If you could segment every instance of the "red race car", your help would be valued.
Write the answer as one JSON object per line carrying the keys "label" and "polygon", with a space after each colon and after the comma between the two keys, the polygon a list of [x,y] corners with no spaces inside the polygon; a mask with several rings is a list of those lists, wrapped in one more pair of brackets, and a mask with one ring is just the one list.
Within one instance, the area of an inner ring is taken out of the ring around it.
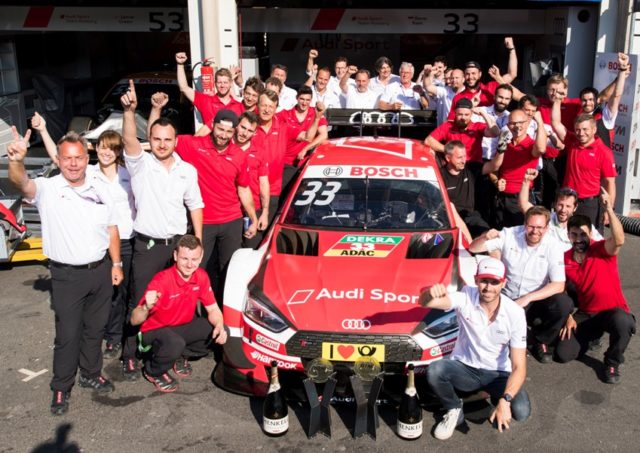
{"label": "red race car", "polygon": [[376,359],[386,379],[403,374],[407,364],[413,364],[419,372],[432,362],[450,353],[457,338],[456,314],[423,308],[418,302],[420,289],[442,282],[454,290],[473,279],[475,260],[466,250],[455,222],[436,160],[425,146],[414,140],[366,137],[331,140],[319,146],[301,171],[269,233],[258,250],[240,249],[234,254],[228,270],[224,301],[225,322],[230,331],[222,362],[216,368],[214,378],[217,385],[234,392],[252,395],[265,395],[268,383],[266,368],[275,360],[281,373],[305,377],[313,360],[322,359],[347,376],[361,357]]}

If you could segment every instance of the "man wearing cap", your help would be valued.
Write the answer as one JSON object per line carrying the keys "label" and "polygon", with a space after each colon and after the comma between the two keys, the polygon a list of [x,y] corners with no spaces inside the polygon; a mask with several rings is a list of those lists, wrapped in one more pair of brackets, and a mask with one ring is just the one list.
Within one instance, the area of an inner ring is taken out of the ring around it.
{"label": "man wearing cap", "polygon": [[[137,213],[133,228],[136,234],[135,239],[132,266],[132,284],[129,308],[129,315],[141,297],[147,285],[155,274],[169,265],[174,247],[179,237],[187,232],[187,209],[190,216],[194,234],[198,237],[202,237],[202,214],[204,205],[197,181],[197,173],[194,167],[180,158],[175,152],[176,128],[167,118],[160,118],[149,125],[149,139],[152,153],[144,152],[137,136],[135,113],[138,101],[133,81],[130,81],[129,90],[120,98],[123,109],[123,128],[124,156],[127,169],[131,176],[132,189],[135,198]],[[125,342],[123,350],[123,373],[126,379],[135,381],[138,377],[138,365],[135,359],[137,328],[127,324],[125,328]]]}
{"label": "man wearing cap", "polygon": [[446,285],[438,284],[422,291],[419,302],[426,307],[456,312],[459,328],[458,338],[450,357],[434,362],[427,368],[427,379],[433,391],[440,400],[446,412],[443,419],[434,429],[434,436],[442,441],[450,438],[456,427],[464,422],[462,402],[455,391],[472,392],[483,390],[488,392],[495,407],[489,419],[502,432],[503,428],[509,429],[511,420],[524,421],[530,416],[531,410],[528,394],[523,387],[526,376],[526,358],[527,328],[524,310],[500,291],[505,287],[505,266],[500,260],[489,257],[480,261],[475,278],[477,287],[466,286],[459,292],[447,293]]}
{"label": "man wearing cap", "polygon": [[501,259],[507,269],[507,281],[502,292],[526,310],[527,321],[531,327],[530,334],[532,344],[531,353],[542,363],[548,363],[553,358],[548,346],[555,341],[569,314],[574,307],[570,298],[565,292],[565,276],[562,245],[551,236],[546,234],[549,228],[550,212],[542,206],[534,206],[526,212],[523,225],[504,229],[500,231],[492,229],[475,239],[469,246],[469,250],[474,253],[488,252],[493,256]]}
{"label": "man wearing cap", "polygon": [[[248,239],[255,235],[258,224],[249,183],[249,173],[246,160],[246,155],[238,146],[231,142],[238,124],[238,116],[230,110],[223,109],[218,111],[213,120],[211,135],[202,137],[187,135],[178,135],[176,139],[176,151],[180,157],[194,166],[198,174],[198,182],[204,201],[202,242],[204,250],[202,265],[208,272],[212,281],[215,281],[216,292],[221,293],[224,283],[227,266],[234,252],[242,246],[243,226],[243,208],[252,223],[244,234]],[[157,93],[152,96],[152,108],[149,118],[150,124],[155,121],[168,101],[168,96],[164,93]],[[216,261],[211,261],[212,256],[216,256]]]}

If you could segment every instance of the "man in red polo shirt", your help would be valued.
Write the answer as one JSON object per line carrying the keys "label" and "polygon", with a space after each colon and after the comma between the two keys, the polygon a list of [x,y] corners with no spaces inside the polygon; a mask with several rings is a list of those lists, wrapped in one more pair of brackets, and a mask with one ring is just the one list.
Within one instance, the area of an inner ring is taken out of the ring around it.
{"label": "man in red polo shirt", "polygon": [[593,241],[590,218],[582,215],[574,215],[568,221],[568,234],[573,247],[565,253],[565,270],[568,283],[574,284],[577,295],[578,311],[568,317],[565,326],[560,332],[560,340],[556,348],[556,356],[560,362],[568,362],[587,352],[590,342],[601,337],[605,331],[609,334],[609,347],[604,355],[604,382],[616,385],[620,380],[619,366],[624,362],[624,353],[636,329],[635,317],[631,314],[622,290],[618,268],[617,256],[624,242],[625,237],[622,225],[615,215],[611,201],[603,189],[601,199],[604,210],[609,213],[611,237],[600,241]]}
{"label": "man in red polo shirt", "polygon": [[[617,172],[611,151],[596,135],[597,129],[596,122],[591,114],[581,114],[576,118],[574,128],[575,133],[568,132],[563,123],[552,117],[552,126],[560,140],[564,142],[567,156],[567,166],[563,185],[574,189],[578,194],[578,207],[575,214],[585,214],[602,234],[603,223],[603,213],[599,200],[601,181],[611,200],[611,204],[614,204],[616,192],[615,179]],[[559,104],[561,100],[557,99],[555,103]],[[559,108],[559,105],[553,107]]]}
{"label": "man in red polo shirt", "polygon": [[500,228],[522,225],[524,221],[524,215],[521,211],[518,204],[518,197],[524,176],[528,169],[536,169],[540,156],[544,154],[547,144],[547,134],[539,111],[534,114],[534,119],[537,124],[535,140],[528,135],[529,118],[524,111],[517,109],[509,114],[507,126],[513,137],[504,148],[498,147],[498,151],[492,160],[490,171],[499,171],[499,187],[504,187],[504,190],[499,191],[496,201],[496,210],[497,222]]}
{"label": "man in red polo shirt", "polygon": [[177,66],[177,77],[180,90],[194,105],[200,111],[202,118],[202,122],[211,129],[211,123],[217,112],[222,109],[230,110],[239,115],[244,111],[243,105],[232,96],[232,90],[233,78],[231,73],[227,68],[222,68],[216,71],[215,76],[215,87],[216,93],[212,95],[195,90],[188,83],[184,66],[187,60],[187,53],[180,52],[175,55]]}
{"label": "man in red polo shirt", "polygon": [[[138,336],[140,350],[147,353],[143,374],[159,391],[167,393],[177,391],[178,383],[168,371],[172,368],[180,377],[188,377],[193,371],[188,359],[208,355],[208,347],[212,340],[221,345],[226,342],[227,334],[224,327],[223,316],[216,303],[207,273],[199,267],[203,254],[202,246],[199,239],[191,235],[185,235],[179,240],[173,253],[175,264],[171,267],[156,274],[148,285],[145,293],[131,315],[131,324],[135,326],[140,325],[140,332]],[[198,300],[206,308],[207,318],[194,316]]]}

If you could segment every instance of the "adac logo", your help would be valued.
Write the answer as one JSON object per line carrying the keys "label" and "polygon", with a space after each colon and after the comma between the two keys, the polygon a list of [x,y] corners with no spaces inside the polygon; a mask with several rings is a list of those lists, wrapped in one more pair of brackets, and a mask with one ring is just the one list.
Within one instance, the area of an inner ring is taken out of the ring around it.
{"label": "adac logo", "polygon": [[344,236],[324,253],[324,256],[348,256],[371,257],[387,257],[403,240],[404,236],[387,236],[350,234]]}

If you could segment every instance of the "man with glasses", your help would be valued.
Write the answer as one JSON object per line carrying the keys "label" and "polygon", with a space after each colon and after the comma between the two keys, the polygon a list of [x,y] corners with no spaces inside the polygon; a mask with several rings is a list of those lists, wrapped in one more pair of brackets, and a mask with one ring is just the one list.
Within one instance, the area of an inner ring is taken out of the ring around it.
{"label": "man with glasses", "polygon": [[505,285],[505,266],[500,260],[489,257],[480,261],[475,278],[477,287],[466,286],[459,292],[447,293],[447,288],[440,283],[422,291],[420,303],[430,308],[445,310],[456,310],[459,327],[458,339],[450,357],[431,364],[427,371],[427,379],[433,391],[437,395],[446,411],[443,419],[434,429],[434,436],[442,441],[450,438],[456,427],[464,422],[462,403],[455,391],[472,392],[483,390],[488,392],[495,407],[489,419],[501,431],[509,428],[512,419],[523,421],[530,417],[531,409],[528,393],[522,388],[526,377],[526,351],[527,329],[524,311],[511,299],[501,292]]}
{"label": "man with glasses", "polygon": [[469,250],[474,253],[489,252],[491,256],[501,259],[507,269],[507,282],[502,292],[526,310],[527,322],[531,326],[532,354],[542,363],[548,363],[553,359],[548,347],[557,337],[573,307],[572,301],[564,291],[566,278],[564,269],[563,250],[559,243],[551,236],[547,235],[551,214],[547,209],[541,206],[535,206],[526,211],[524,225],[516,227],[506,228],[501,231],[492,229],[475,239],[470,245]]}

